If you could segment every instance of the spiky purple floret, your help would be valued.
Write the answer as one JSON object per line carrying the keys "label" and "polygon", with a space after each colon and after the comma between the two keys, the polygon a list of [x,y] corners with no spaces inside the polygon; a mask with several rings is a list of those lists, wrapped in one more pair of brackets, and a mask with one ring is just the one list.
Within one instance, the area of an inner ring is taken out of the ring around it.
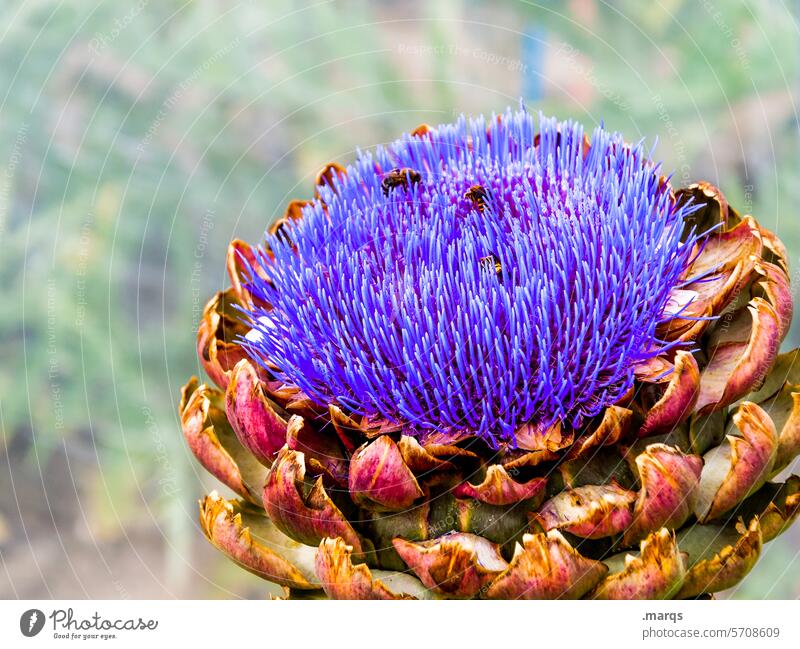
{"label": "spiky purple floret", "polygon": [[[528,421],[546,426],[560,419],[576,425],[618,400],[633,385],[633,365],[661,351],[665,345],[656,338],[656,325],[664,319],[668,298],[691,258],[695,235],[680,241],[688,208],[676,205],[641,146],[627,146],[620,135],[597,128],[584,155],[584,130],[577,123],[541,118],[539,130],[528,112],[507,112],[500,120],[460,119],[423,137],[408,136],[372,154],[362,152],[343,180],[321,190],[321,199],[305,209],[303,219],[288,227],[292,243],[267,237],[275,260],[260,252],[272,283],[256,279],[250,289],[274,308],[251,311],[254,330],[244,345],[256,361],[277,366],[281,377],[321,404],[338,402],[359,413],[403,423],[409,433],[473,431],[491,444],[514,443],[514,429]],[[381,183],[392,168],[410,168],[420,173],[421,181],[393,188],[385,198]],[[464,195],[473,184],[487,189],[484,209]],[[502,272],[485,259],[494,255]]]}

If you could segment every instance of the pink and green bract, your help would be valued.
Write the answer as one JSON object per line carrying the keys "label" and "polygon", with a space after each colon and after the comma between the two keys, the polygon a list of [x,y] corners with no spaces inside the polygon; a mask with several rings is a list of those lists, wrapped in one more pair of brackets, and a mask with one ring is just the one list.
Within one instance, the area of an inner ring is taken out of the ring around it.
{"label": "pink and green bract", "polygon": [[247,289],[264,305],[248,312],[254,329],[243,344],[250,356],[320,404],[338,403],[355,413],[401,423],[407,434],[422,436],[433,429],[455,437],[466,431],[494,446],[515,443],[514,431],[525,423],[545,427],[564,419],[576,427],[620,399],[634,385],[634,367],[673,344],[659,340],[655,329],[681,312],[669,301],[697,249],[695,232],[685,233],[685,219],[694,210],[690,202],[679,203],[641,145],[627,145],[620,135],[597,127],[589,139],[580,125],[511,111],[494,120],[464,119],[359,155],[355,163],[328,185],[279,236],[269,235],[259,254],[261,266],[269,267],[269,282],[253,272]]}

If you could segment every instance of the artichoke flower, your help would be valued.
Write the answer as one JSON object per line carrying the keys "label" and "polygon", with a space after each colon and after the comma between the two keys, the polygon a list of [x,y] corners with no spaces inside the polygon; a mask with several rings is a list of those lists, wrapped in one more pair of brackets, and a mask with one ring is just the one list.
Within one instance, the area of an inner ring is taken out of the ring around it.
{"label": "artichoke flower", "polygon": [[797,351],[778,353],[793,312],[786,248],[774,234],[732,208],[718,189],[703,181],[677,191],[641,145],[630,145],[618,134],[528,114],[523,110],[431,128],[424,124],[391,145],[364,153],[347,169],[331,163],[317,175],[314,198],[293,201],[257,248],[235,239],[228,248],[229,288],[213,297],[204,310],[197,341],[199,359],[214,385],[188,381],[179,404],[184,436],[200,463],[239,497],[229,500],[214,492],[200,500],[200,525],[210,542],[244,569],[283,586],[288,597],[366,598],[698,598],[735,585],[754,567],[763,545],[785,530],[799,513],[800,477],[779,478],[800,452],[800,381]]}

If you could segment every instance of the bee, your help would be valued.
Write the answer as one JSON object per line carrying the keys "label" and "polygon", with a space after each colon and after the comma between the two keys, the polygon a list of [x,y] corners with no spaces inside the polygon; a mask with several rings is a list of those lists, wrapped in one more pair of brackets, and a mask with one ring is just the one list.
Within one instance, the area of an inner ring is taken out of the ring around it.
{"label": "bee", "polygon": [[433,129],[426,123],[422,123],[412,131],[411,130],[410,136],[415,137],[422,138],[432,133]]}
{"label": "bee", "polygon": [[464,195],[464,198],[471,201],[478,212],[483,213],[487,205],[487,202],[490,197],[489,191],[481,185],[477,184],[470,187]]}
{"label": "bee", "polygon": [[479,263],[484,270],[491,271],[493,270],[496,274],[498,280],[502,280],[502,266],[501,261],[495,254],[490,254],[490,255],[480,258]]}
{"label": "bee", "polygon": [[415,170],[408,168],[395,168],[386,174],[382,181],[381,186],[384,196],[388,196],[391,190],[401,185],[407,191],[409,183],[414,184],[421,182],[421,175]]}

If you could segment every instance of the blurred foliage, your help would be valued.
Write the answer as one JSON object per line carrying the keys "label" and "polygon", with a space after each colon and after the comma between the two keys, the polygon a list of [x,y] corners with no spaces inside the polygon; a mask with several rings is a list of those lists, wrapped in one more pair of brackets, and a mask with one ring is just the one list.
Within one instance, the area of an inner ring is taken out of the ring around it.
{"label": "blurred foliage", "polygon": [[[796,18],[784,6],[764,0],[737,3],[672,0],[657,2],[575,0],[562,4],[460,0],[437,3],[388,1],[271,2],[71,2],[5,2],[0,9],[0,161],[0,273],[5,307],[0,313],[0,418],[7,449],[41,460],[64,442],[78,453],[88,528],[96,538],[115,538],[131,525],[156,517],[175,556],[183,556],[201,480],[180,439],[174,401],[186,376],[199,371],[193,348],[194,329],[205,299],[224,285],[224,255],[228,240],[235,236],[255,241],[291,198],[309,196],[314,172],[328,160],[350,161],[356,145],[372,146],[422,122],[450,121],[455,114],[499,111],[523,97],[529,109],[578,118],[589,127],[602,121],[633,139],[659,137],[658,156],[680,181],[704,177],[721,185],[733,203],[778,231],[795,257],[800,247],[800,227],[792,209],[799,194],[796,95],[799,70]],[[795,550],[775,544],[768,561],[795,561],[783,582],[745,584],[739,596],[797,596]],[[800,343],[797,318],[788,344]]]}

